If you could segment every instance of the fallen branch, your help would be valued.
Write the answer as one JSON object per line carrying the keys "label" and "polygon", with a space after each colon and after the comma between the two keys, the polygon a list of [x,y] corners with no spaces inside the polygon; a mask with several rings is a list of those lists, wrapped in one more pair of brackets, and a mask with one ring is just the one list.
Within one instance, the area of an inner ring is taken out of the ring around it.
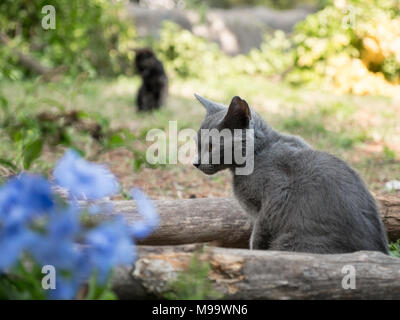
{"label": "fallen branch", "polygon": [[[52,78],[56,78],[67,70],[67,66],[60,66],[52,69],[47,67],[43,65],[33,57],[27,54],[26,54],[15,48],[11,48],[12,52],[17,56],[20,63],[26,68],[38,74],[43,76],[43,81],[49,81],[54,79]],[[8,47],[11,40],[4,32],[0,32],[0,41],[3,45]]]}
{"label": "fallen branch", "polygon": [[[202,253],[197,253],[200,260],[208,262],[212,268],[208,277],[212,283],[213,289],[223,294],[223,298],[232,299],[400,299],[400,259],[391,257],[377,252],[362,251],[350,254],[319,255],[315,254],[235,249],[230,249],[214,247],[206,247]],[[118,269],[113,278],[113,289],[121,299],[163,298],[165,294],[171,291],[171,283],[175,281],[179,273],[187,270],[195,252],[199,252],[199,245],[139,247],[139,256],[134,269],[124,268]],[[344,289],[342,285],[343,278],[349,273],[343,266],[351,266],[355,268],[355,289]]]}
{"label": "fallen branch", "polygon": [[[159,200],[154,201],[160,216],[160,225],[153,234],[138,243],[144,245],[177,245],[182,244],[212,242],[218,246],[236,248],[248,248],[249,239],[251,230],[251,224],[249,219],[234,199],[228,198],[203,198],[199,199]],[[392,195],[376,197],[380,205],[382,217],[387,229],[389,238],[392,240],[400,239],[400,198]],[[123,213],[124,217],[132,223],[140,218],[134,201],[113,201],[114,206],[113,213]],[[93,216],[93,219],[103,220],[108,218],[108,215]]]}
{"label": "fallen branch", "polygon": [[[12,48],[13,53],[17,55],[19,60],[22,65],[38,74],[45,74],[51,71],[51,69],[46,67],[41,64],[36,60],[28,55],[21,52],[18,49]],[[9,46],[10,38],[5,34],[1,32],[0,35],[0,40],[5,46]]]}

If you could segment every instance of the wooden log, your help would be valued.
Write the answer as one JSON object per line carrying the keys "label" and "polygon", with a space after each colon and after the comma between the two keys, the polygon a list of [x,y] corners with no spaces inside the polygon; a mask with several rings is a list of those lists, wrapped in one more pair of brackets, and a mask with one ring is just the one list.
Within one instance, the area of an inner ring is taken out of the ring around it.
{"label": "wooden log", "polygon": [[[154,200],[154,203],[160,216],[160,224],[156,231],[147,238],[139,241],[139,244],[146,245],[174,245],[196,243],[212,242],[216,245],[224,247],[229,247],[248,248],[251,229],[251,223],[247,216],[242,210],[234,199],[230,198],[202,198],[198,199],[162,200]],[[113,210],[112,214],[122,214],[129,223],[133,223],[141,218],[137,211],[136,201],[124,201],[113,201]],[[94,215],[91,219],[98,220],[105,220],[109,219],[110,215]]]}
{"label": "wooden log", "polygon": [[[166,294],[171,292],[171,285],[177,278],[180,272],[185,272],[196,253],[199,260],[209,263],[210,267],[208,278],[212,284],[212,290],[217,291],[227,299],[400,299],[400,259],[391,257],[378,252],[361,251],[349,254],[335,254],[329,255],[236,249],[231,249],[215,247],[205,247],[200,254],[199,245],[186,245],[182,246],[147,246],[139,248],[139,256],[134,269],[124,268],[119,268],[113,278],[113,289],[121,299],[164,298]],[[344,289],[342,282],[350,286],[350,281],[343,277],[348,276],[351,268],[355,269],[355,288]]]}
{"label": "wooden log", "polygon": [[400,239],[400,195],[386,195],[384,196],[376,196],[376,199],[379,205],[382,218],[386,228],[388,235],[389,239],[393,241]]}
{"label": "wooden log", "polygon": [[[201,198],[199,199],[161,200],[154,201],[160,216],[160,225],[154,233],[144,240],[139,241],[139,244],[146,245],[174,245],[207,242],[214,242],[215,245],[223,247],[240,248],[248,248],[251,229],[251,223],[248,217],[243,211],[235,200],[231,198]],[[394,240],[400,239],[400,198],[392,195],[378,196],[377,199],[381,209],[382,218],[388,232],[389,239]],[[132,223],[140,218],[134,201],[113,201],[114,206],[113,213],[122,213],[128,222]],[[93,216],[93,219],[108,219],[108,215]]]}

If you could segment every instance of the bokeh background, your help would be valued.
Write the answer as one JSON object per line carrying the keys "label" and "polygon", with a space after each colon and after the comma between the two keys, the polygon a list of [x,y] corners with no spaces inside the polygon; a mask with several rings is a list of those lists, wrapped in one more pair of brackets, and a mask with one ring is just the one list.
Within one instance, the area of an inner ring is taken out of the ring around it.
{"label": "bokeh background", "polygon": [[[69,148],[74,148],[91,161],[106,163],[122,183],[122,192],[115,199],[126,199],[128,190],[134,186],[141,187],[151,198],[164,199],[231,196],[230,176],[227,172],[206,176],[189,165],[151,165],[146,162],[146,134],[150,129],[159,128],[168,131],[168,120],[178,120],[178,129],[199,127],[205,112],[193,96],[194,91],[213,100],[227,104],[235,94],[244,98],[275,128],[287,133],[300,135],[316,148],[328,151],[346,160],[359,171],[374,193],[396,192],[395,188],[384,187],[389,181],[400,180],[400,2],[393,0],[254,0],[250,1],[234,0],[203,1],[191,0],[118,1],[106,0],[34,0],[3,0],[0,4],[0,179],[4,180],[24,170],[39,172],[49,177],[56,160]],[[152,113],[138,114],[135,109],[136,94],[141,82],[134,68],[134,48],[151,47],[163,63],[169,78],[169,97],[165,107]],[[56,29],[42,29],[42,7],[51,4],[56,10]]]}

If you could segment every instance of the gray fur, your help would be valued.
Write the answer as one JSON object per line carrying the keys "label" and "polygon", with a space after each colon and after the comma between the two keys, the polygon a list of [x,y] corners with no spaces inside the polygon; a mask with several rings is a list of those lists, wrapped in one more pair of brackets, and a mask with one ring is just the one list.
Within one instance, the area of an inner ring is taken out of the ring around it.
{"label": "gray fur", "polygon": [[211,101],[197,94],[194,94],[195,96],[199,101],[205,108],[208,116],[222,110],[226,108],[224,105]]}
{"label": "gray fur", "polygon": [[[255,111],[250,108],[251,118],[248,127],[255,130],[255,140],[254,172],[249,175],[235,175],[235,165],[217,164],[194,164],[206,174],[213,174],[226,168],[232,172],[234,194],[241,206],[249,215],[254,223],[249,248],[318,253],[343,253],[364,250],[378,251],[388,254],[388,247],[386,234],[376,202],[361,178],[348,164],[336,157],[325,152],[315,150],[299,137],[280,133],[271,128]],[[213,108],[207,99],[207,115],[200,128],[211,128],[224,129],[223,121],[228,110],[217,103]],[[197,97],[204,105],[204,98]],[[198,145],[199,149],[203,142],[199,141]]]}

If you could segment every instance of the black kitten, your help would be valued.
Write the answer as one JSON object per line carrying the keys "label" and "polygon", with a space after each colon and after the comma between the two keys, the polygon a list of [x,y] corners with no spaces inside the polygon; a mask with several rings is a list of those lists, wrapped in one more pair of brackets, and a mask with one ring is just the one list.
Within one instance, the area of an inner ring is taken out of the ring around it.
{"label": "black kitten", "polygon": [[136,54],[135,61],[136,68],[142,79],[142,85],[139,90],[137,97],[137,107],[139,111],[149,111],[160,108],[165,103],[168,92],[168,80],[162,64],[156,57],[153,51],[147,47],[142,49],[135,49]]}

